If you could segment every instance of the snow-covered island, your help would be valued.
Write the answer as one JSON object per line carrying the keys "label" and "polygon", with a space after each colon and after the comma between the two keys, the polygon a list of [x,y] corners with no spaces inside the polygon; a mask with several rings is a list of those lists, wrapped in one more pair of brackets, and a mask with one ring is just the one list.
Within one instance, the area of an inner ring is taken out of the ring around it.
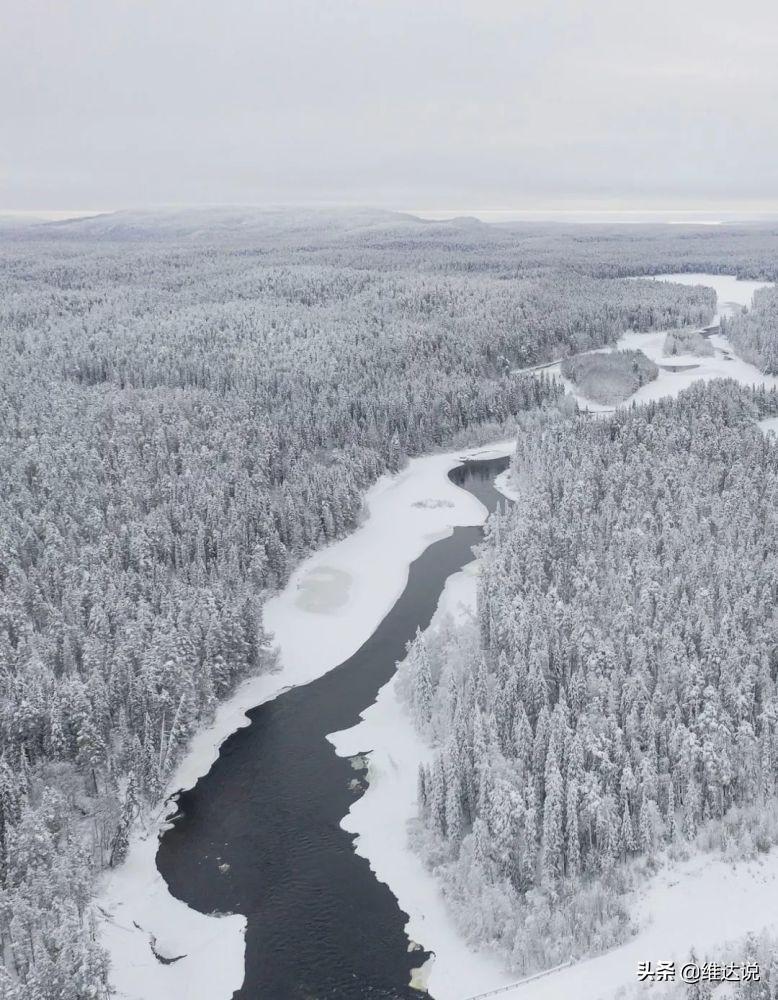
{"label": "snow-covered island", "polygon": [[576,386],[577,391],[595,402],[607,405],[620,403],[631,397],[644,385],[656,379],[660,368],[640,350],[625,349],[605,352],[595,352],[572,356],[563,360],[560,366],[561,375]]}

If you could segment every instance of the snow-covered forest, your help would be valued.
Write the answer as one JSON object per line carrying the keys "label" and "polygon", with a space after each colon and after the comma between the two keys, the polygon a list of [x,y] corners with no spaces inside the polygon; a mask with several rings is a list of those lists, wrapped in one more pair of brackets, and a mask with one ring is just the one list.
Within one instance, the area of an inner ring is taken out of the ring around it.
{"label": "snow-covered forest", "polygon": [[446,625],[414,641],[402,669],[401,687],[420,732],[439,749],[433,763],[420,769],[417,847],[438,877],[461,928],[471,941],[496,947],[519,973],[545,967],[624,941],[631,929],[623,891],[645,877],[662,855],[678,856],[691,848],[721,850],[730,858],[753,856],[778,841],[778,699],[775,636],[778,587],[778,444],[755,421],[778,412],[778,394],[721,381],[691,386],[679,398],[625,410],[601,421],[547,411],[541,420],[526,420],[512,463],[518,503],[492,519],[483,551],[477,617],[469,626]]}
{"label": "snow-covered forest", "polygon": [[123,860],[130,827],[147,803],[157,801],[188,737],[245,675],[273,667],[271,640],[262,627],[262,597],[282,584],[303,554],[351,530],[359,521],[362,493],[382,472],[398,470],[407,455],[510,429],[515,415],[557,400],[561,390],[547,378],[512,374],[516,367],[612,342],[626,328],[647,329],[706,322],[714,308],[711,291],[650,282],[605,280],[559,264],[498,273],[480,263],[479,245],[431,248],[394,232],[341,236],[337,248],[316,245],[309,231],[250,248],[223,238],[185,242],[113,232],[74,231],[72,226],[26,236],[10,230],[0,247],[0,849],[2,885],[0,993],[9,1000],[98,997],[106,995],[106,957],[94,941],[90,900],[95,872]]}
{"label": "snow-covered forest", "polygon": [[[431,225],[395,216],[331,216],[290,220],[268,216],[219,227],[210,216],[120,217],[2,232],[0,255],[0,872],[2,878],[0,996],[52,1000],[106,996],[106,957],[94,940],[91,899],[96,872],[122,861],[133,822],[165,792],[167,778],[190,737],[243,677],[274,666],[272,642],[262,623],[262,605],[305,554],[357,526],[364,492],[383,472],[399,470],[408,455],[496,436],[553,417],[562,389],[544,375],[516,374],[517,369],[614,343],[624,331],[704,326],[716,307],[711,289],[618,278],[629,270],[729,270],[770,278],[772,237],[758,228],[731,236],[657,230],[502,228],[470,223]],[[495,868],[481,891],[494,894],[496,921],[505,917],[504,900],[528,888]],[[581,870],[589,871],[602,845],[596,830],[581,836]],[[450,658],[467,671],[463,650],[482,660],[473,635]],[[462,798],[462,834],[469,830],[478,804]],[[445,716],[434,670],[435,719]],[[460,851],[439,838],[447,864]],[[541,824],[543,786],[536,789],[536,823]],[[542,438],[526,437],[527,457]],[[511,516],[499,531],[511,538]]]}
{"label": "snow-covered forest", "polygon": [[615,404],[623,401],[633,394],[643,385],[657,378],[659,367],[640,350],[618,350],[606,353],[596,352],[567,357],[563,360],[560,369],[563,376],[572,381],[585,397],[602,404]]}
{"label": "snow-covered forest", "polygon": [[760,289],[755,296],[752,310],[737,313],[724,319],[723,328],[741,357],[752,363],[765,373],[778,374],[778,290],[773,287]]}

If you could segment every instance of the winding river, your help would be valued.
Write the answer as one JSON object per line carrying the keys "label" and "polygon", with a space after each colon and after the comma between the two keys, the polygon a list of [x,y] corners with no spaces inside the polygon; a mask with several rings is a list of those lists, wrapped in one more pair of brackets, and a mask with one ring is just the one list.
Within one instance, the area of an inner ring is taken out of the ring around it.
{"label": "winding river", "polygon": [[[353,726],[392,675],[408,641],[431,621],[446,579],[472,559],[472,549],[482,537],[479,527],[464,527],[432,545],[412,563],[404,592],[362,647],[339,666],[310,684],[292,689],[248,712],[252,724],[227,738],[211,771],[178,799],[179,812],[161,840],[156,865],[174,895],[201,912],[239,912],[247,917],[244,984],[235,996],[243,1000],[367,1000],[371,998],[418,998],[420,994],[409,986],[411,971],[428,957],[423,951],[410,951],[404,929],[406,918],[389,889],[375,878],[366,860],[354,854],[352,837],[339,826],[362,787],[352,762],[337,757],[325,735]],[[493,486],[494,477],[507,467],[508,458],[467,462],[448,473],[453,482],[477,497],[491,513],[504,498]]]}

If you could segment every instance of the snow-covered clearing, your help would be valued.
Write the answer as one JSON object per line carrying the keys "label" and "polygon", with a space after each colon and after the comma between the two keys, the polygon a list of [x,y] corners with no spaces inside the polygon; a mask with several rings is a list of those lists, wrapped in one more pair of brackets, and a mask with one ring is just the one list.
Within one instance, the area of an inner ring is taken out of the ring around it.
{"label": "snow-covered clearing", "polygon": [[[712,856],[699,856],[685,863],[663,869],[642,892],[634,915],[642,930],[624,945],[595,958],[578,963],[550,975],[516,987],[501,995],[519,1000],[560,1000],[571,996],[579,1000],[611,1000],[621,988],[635,984],[638,962],[681,961],[688,959],[692,946],[698,956],[707,955],[716,961],[742,961],[745,956],[728,954],[726,946],[728,942],[778,925],[778,850],[774,850],[759,860],[732,864]],[[440,993],[440,997],[465,995]],[[649,995],[651,986],[644,986]]]}
{"label": "snow-covered clearing", "polygon": [[[447,473],[465,458],[489,458],[511,454],[515,442],[508,440],[484,447],[413,459],[399,475],[382,477],[365,495],[366,521],[355,533],[311,556],[298,568],[283,591],[265,605],[265,622],[279,647],[281,670],[246,681],[218,710],[213,724],[197,734],[169,782],[168,792],[192,787],[212,766],[226,737],[249,722],[246,711],[277,696],[282,690],[314,680],[348,658],[370,636],[405,587],[411,562],[435,541],[448,536],[455,526],[483,524],[486,512],[479,500],[450,482]],[[126,863],[104,876],[98,901],[100,939],[110,953],[112,984],[120,1000],[216,1000],[230,997],[243,981],[245,920],[241,915],[204,916],[171,896],[155,864],[158,834],[175,810],[174,802],[153,816],[146,830],[135,831]],[[152,953],[152,939],[158,955],[175,961],[166,964]]]}
{"label": "snow-covered clearing", "polygon": [[[626,332],[614,346],[602,351],[639,349],[659,365],[672,366],[695,365],[684,371],[669,371],[661,368],[657,379],[643,386],[619,405],[623,407],[667,397],[674,397],[696,381],[720,378],[732,378],[744,385],[763,385],[769,388],[778,387],[778,379],[764,374],[756,367],[740,359],[727,338],[720,333],[711,335],[710,340],[714,348],[714,355],[710,357],[680,355],[669,358],[662,353],[666,331],[657,331],[650,333]],[[701,284],[715,288],[718,299],[717,312],[712,324],[717,325],[722,317],[734,308],[751,305],[754,293],[769,283],[754,281],[739,281],[734,276],[701,274],[670,274],[657,276],[653,280],[669,281],[687,285]],[[567,392],[575,397],[580,407],[594,413],[611,413],[615,408],[588,399],[579,393],[574,384],[561,376],[559,363],[542,369],[548,375],[553,375],[561,381]]]}
{"label": "snow-covered clearing", "polygon": [[778,417],[770,417],[759,421],[759,425],[765,433],[770,432],[778,435]]}
{"label": "snow-covered clearing", "polygon": [[347,602],[350,589],[353,583],[353,578],[345,571],[326,566],[319,566],[310,571],[304,579],[299,582],[296,604],[299,608],[307,611],[323,613],[331,612]]}

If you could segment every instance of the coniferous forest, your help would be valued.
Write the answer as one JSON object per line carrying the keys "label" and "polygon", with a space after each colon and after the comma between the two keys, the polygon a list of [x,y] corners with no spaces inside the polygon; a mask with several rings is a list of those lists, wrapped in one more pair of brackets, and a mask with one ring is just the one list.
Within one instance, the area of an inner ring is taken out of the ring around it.
{"label": "coniferous forest", "polygon": [[521,495],[516,505],[493,518],[483,547],[477,622],[416,637],[403,668],[403,686],[418,727],[439,749],[433,765],[420,769],[418,847],[435,869],[462,927],[474,941],[497,947],[524,973],[619,943],[631,932],[622,894],[637,873],[646,874],[661,852],[720,847],[732,860],[766,850],[778,840],[778,687],[775,608],[778,595],[778,445],[758,428],[756,420],[778,413],[778,394],[717,381],[693,386],[676,399],[624,410],[603,421],[551,414],[519,435],[512,469]]}
{"label": "coniferous forest", "polygon": [[[441,751],[434,769],[421,775],[419,846],[439,869],[455,908],[478,913],[477,938],[497,942],[521,969],[553,960],[558,949],[602,947],[624,932],[615,892],[629,864],[715,823],[734,831],[743,851],[773,838],[772,801],[778,741],[774,638],[776,451],[752,425],[756,415],[776,412],[775,398],[722,383],[600,423],[562,416],[560,385],[522,368],[612,343],[626,330],[672,329],[709,323],[716,301],[711,289],[623,278],[657,270],[709,270],[775,278],[776,236],[764,230],[714,234],[520,228],[420,225],[403,217],[263,219],[246,233],[175,215],[161,224],[131,218],[0,232],[0,995],[9,1000],[72,1000],[107,997],[107,958],[95,941],[92,897],[98,871],[123,861],[132,825],[161,797],[189,738],[245,676],[275,668],[272,639],[263,626],[262,604],[306,554],[358,526],[364,490],[415,454],[519,432],[515,468],[530,501],[494,519],[487,535],[477,628],[418,641],[405,668],[417,723]],[[771,297],[762,292],[752,314],[729,321],[732,343],[770,368]]]}
{"label": "coniferous forest", "polygon": [[724,329],[740,356],[755,365],[761,370],[770,374],[778,374],[778,292],[773,286],[757,291],[752,309],[727,318],[724,323]]}

